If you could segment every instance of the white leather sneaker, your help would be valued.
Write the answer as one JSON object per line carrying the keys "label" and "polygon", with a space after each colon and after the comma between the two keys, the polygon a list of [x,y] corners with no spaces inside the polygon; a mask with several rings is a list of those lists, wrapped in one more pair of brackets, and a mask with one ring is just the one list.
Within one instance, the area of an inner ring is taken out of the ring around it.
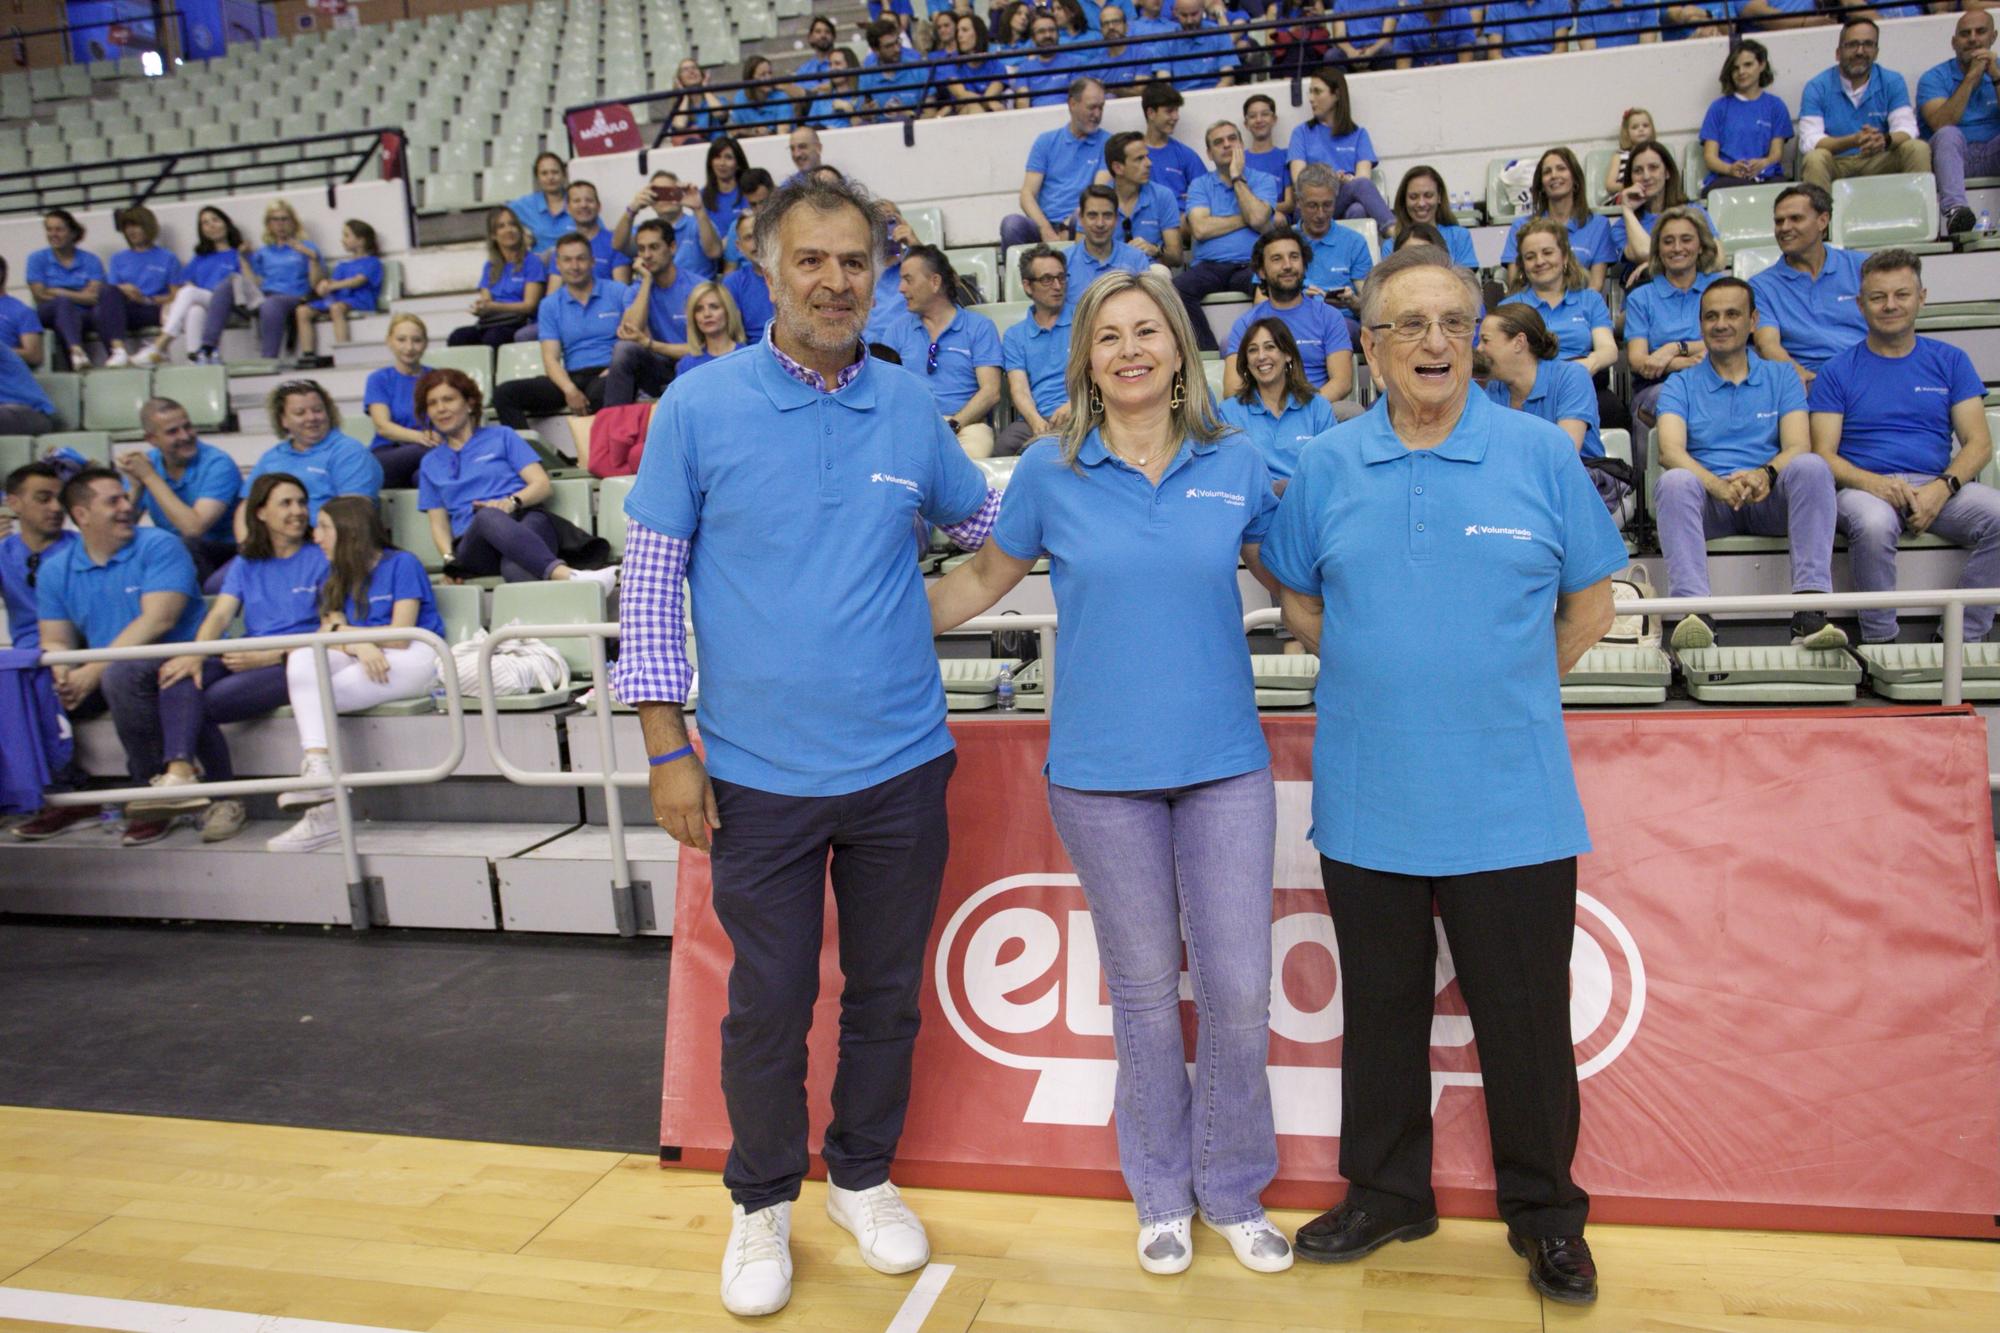
{"label": "white leather sneaker", "polygon": [[789,1247],[792,1202],[786,1201],[746,1214],[740,1203],[732,1208],[732,1225],[722,1265],[720,1291],[722,1304],[729,1313],[745,1317],[771,1314],[783,1308],[790,1299],[793,1268]]}
{"label": "white leather sneaker", "polygon": [[1264,1216],[1220,1227],[1203,1217],[1204,1223],[1228,1241],[1238,1261],[1251,1270],[1264,1273],[1279,1272],[1291,1268],[1294,1258],[1291,1244]]}
{"label": "white leather sneaker", "polygon": [[[302,809],[316,806],[333,800],[333,791],[328,787],[281,792],[276,799],[280,809]],[[321,751],[303,757],[300,773],[302,777],[325,779],[330,779],[331,774],[329,757]]]}
{"label": "white leather sneaker", "polygon": [[1192,1257],[1191,1216],[1167,1221],[1141,1225],[1137,1243],[1138,1263],[1148,1273],[1167,1275],[1183,1272],[1190,1266]]}
{"label": "white leather sneaker", "polygon": [[865,1263],[879,1272],[894,1275],[917,1270],[929,1262],[930,1250],[926,1230],[892,1183],[887,1182],[864,1191],[852,1191],[828,1184],[827,1211],[832,1221],[854,1235]]}

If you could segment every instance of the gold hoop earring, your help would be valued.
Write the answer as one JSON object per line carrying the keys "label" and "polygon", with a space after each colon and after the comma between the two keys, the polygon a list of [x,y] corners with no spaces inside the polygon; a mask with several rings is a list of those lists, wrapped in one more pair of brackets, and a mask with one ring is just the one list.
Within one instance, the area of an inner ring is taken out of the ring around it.
{"label": "gold hoop earring", "polygon": [[1088,392],[1088,409],[1092,416],[1103,415],[1103,403],[1099,389],[1093,381]]}
{"label": "gold hoop earring", "polygon": [[1186,404],[1186,388],[1184,376],[1182,372],[1177,371],[1174,376],[1170,401],[1170,410],[1178,410]]}

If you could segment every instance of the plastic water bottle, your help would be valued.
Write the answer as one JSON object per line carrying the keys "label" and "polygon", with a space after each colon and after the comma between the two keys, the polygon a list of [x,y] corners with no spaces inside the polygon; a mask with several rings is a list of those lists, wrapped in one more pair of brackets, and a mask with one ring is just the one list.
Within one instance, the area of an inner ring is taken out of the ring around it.
{"label": "plastic water bottle", "polygon": [[1003,664],[996,685],[996,699],[998,712],[1014,712],[1016,703],[1014,681],[1011,667]]}
{"label": "plastic water bottle", "polygon": [[1982,209],[1978,216],[1977,223],[1977,231],[1982,234],[1991,232],[1993,228],[1990,210]]}
{"label": "plastic water bottle", "polygon": [[441,680],[431,689],[430,696],[434,710],[437,714],[444,715],[449,713],[449,701],[447,689]]}

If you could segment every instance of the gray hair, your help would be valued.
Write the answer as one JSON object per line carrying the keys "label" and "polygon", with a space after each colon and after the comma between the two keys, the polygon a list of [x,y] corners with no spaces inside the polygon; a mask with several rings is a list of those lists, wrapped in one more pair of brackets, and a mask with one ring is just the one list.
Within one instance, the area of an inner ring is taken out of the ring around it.
{"label": "gray hair", "polygon": [[1462,287],[1473,311],[1477,313],[1483,299],[1479,283],[1470,271],[1453,265],[1448,253],[1431,246],[1414,246],[1396,250],[1373,268],[1363,284],[1360,315],[1361,326],[1368,328],[1378,323],[1387,289],[1396,277],[1416,269],[1436,269],[1448,275]]}
{"label": "gray hair", "polygon": [[175,400],[162,396],[148,398],[139,409],[139,420],[142,431],[150,434],[157,420],[169,412],[176,411],[186,412],[184,405]]}
{"label": "gray hair", "polygon": [[758,254],[767,271],[774,271],[778,258],[778,236],[784,217],[802,205],[825,215],[852,208],[863,216],[871,237],[871,258],[879,272],[886,255],[886,235],[878,220],[877,202],[867,188],[851,178],[831,181],[809,175],[804,179],[793,181],[776,190],[755,212],[754,237]]}
{"label": "gray hair", "polygon": [[1017,270],[1025,287],[1031,276],[1031,264],[1037,260],[1050,259],[1066,267],[1067,262],[1064,255],[1045,242],[1040,242],[1030,247],[1022,247],[1019,251],[1017,262]]}
{"label": "gray hair", "polygon": [[1331,168],[1325,164],[1316,162],[1305,165],[1295,182],[1297,194],[1302,194],[1306,188],[1323,188],[1338,194],[1338,182]]}

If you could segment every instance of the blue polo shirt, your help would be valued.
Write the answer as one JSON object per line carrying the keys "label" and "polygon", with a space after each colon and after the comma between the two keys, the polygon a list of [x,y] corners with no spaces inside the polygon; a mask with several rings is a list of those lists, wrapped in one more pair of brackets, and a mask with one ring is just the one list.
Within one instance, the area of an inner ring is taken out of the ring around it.
{"label": "blue polo shirt", "polygon": [[975,514],[984,502],[987,482],[943,422],[926,387],[909,373],[867,357],[856,376],[836,393],[823,393],[788,376],[767,343],[706,365],[699,376],[677,377],[653,415],[637,480],[626,501],[626,515],[659,533],[692,541],[688,578],[695,635],[701,647],[700,724],[713,776],[786,796],[827,796],[860,790],[907,771],[952,749],[927,602],[911,539],[917,522],[951,526]]}
{"label": "blue polo shirt", "polygon": [[182,281],[182,266],[176,256],[162,247],[153,246],[143,250],[128,249],[113,255],[108,271],[111,284],[131,284],[150,300],[157,301],[170,289]]}
{"label": "blue polo shirt", "polygon": [[[252,251],[250,258],[251,267],[265,295],[310,296],[310,260],[290,245],[266,245]],[[309,241],[302,243],[315,255],[319,254],[318,248]]]}
{"label": "blue polo shirt", "polygon": [[551,210],[544,195],[537,189],[510,202],[508,206],[531,238],[531,248],[535,250],[547,250],[572,229],[566,207],[566,198],[560,210]]}
{"label": "blue polo shirt", "polygon": [[1163,244],[1164,230],[1181,226],[1181,209],[1173,193],[1165,187],[1150,181],[1139,189],[1130,214],[1121,213],[1121,226],[1124,240],[1141,239],[1155,245]]}
{"label": "blue polo shirt", "polygon": [[446,443],[426,451],[418,472],[418,508],[425,511],[442,508],[447,511],[453,536],[461,535],[473,519],[475,501],[499,499],[522,490],[524,469],[542,460],[512,428],[494,423],[474,430],[462,448]]}
{"label": "blue polo shirt", "polygon": [[1503,0],[1484,7],[1484,30],[1489,35],[1497,35],[1503,57],[1509,58],[1553,53],[1557,33],[1572,26],[1568,0]]}
{"label": "blue polo shirt", "polygon": [[55,407],[40,383],[11,345],[0,346],[0,403],[25,405],[51,416],[55,414]]}
{"label": "blue polo shirt", "polygon": [[898,64],[885,70],[874,51],[866,54],[856,87],[863,97],[871,98],[880,110],[915,110],[921,105],[930,75],[930,68],[919,61],[906,58]]}
{"label": "blue polo shirt", "polygon": [[[1968,96],[1966,106],[1957,124],[1969,142],[1980,143],[2000,137],[2000,103],[1991,78],[1981,77]],[[1955,57],[1943,61],[1927,70],[1920,77],[1916,101],[1918,108],[1928,101],[1951,98],[1962,79],[1964,71]],[[1932,134],[1928,122],[1919,113],[1918,120],[1926,138]]]}
{"label": "blue polo shirt", "polygon": [[[1072,469],[1054,440],[1030,444],[1010,478],[992,539],[1015,559],[1051,558],[1051,585],[1064,640],[1056,661],[1047,774],[1054,785],[1093,791],[1139,791],[1185,786],[1260,770],[1270,761],[1258,720],[1237,575],[1240,548],[1263,541],[1275,504],[1269,476],[1259,451],[1232,436],[1210,444],[1185,441],[1156,486],[1108,451],[1096,430],[1085,438]],[[1175,664],[1173,669],[1132,673],[1133,660]]]}
{"label": "blue polo shirt", "polygon": [[1910,354],[1900,358],[1882,357],[1861,341],[1823,363],[1809,393],[1810,412],[1843,415],[1838,453],[1848,462],[1874,473],[1942,474],[1952,455],[1951,409],[1960,402],[1983,400],[1985,387],[1968,354],[1951,344],[1919,335]]}
{"label": "blue polo shirt", "polygon": [[17,349],[26,336],[43,334],[44,330],[35,308],[9,295],[0,294],[0,344]]}
{"label": "blue polo shirt", "polygon": [[135,528],[132,540],[101,565],[90,558],[81,539],[52,549],[40,568],[37,589],[40,619],[69,622],[81,637],[81,647],[107,647],[141,613],[143,595],[171,591],[187,598],[177,621],[158,642],[193,641],[206,612],[191,556],[177,535],[159,528]]}
{"label": "blue polo shirt", "polygon": [[1037,411],[1046,417],[1068,399],[1066,375],[1072,328],[1072,310],[1066,306],[1050,329],[1040,328],[1032,310],[1002,334],[1003,373],[1022,371],[1026,376]]}
{"label": "blue polo shirt", "polygon": [[683,209],[677,220],[668,225],[675,251],[676,269],[700,279],[712,277],[716,273],[717,261],[708,257],[701,247],[699,221],[691,210]]}
{"label": "blue polo shirt", "polygon": [[1290,181],[1287,153],[1285,148],[1279,146],[1264,152],[1251,151],[1246,148],[1244,156],[1247,164],[1252,168],[1270,174],[1279,179],[1282,184]]}
{"label": "blue polo shirt", "polygon": [[[612,230],[600,221],[596,231],[588,237],[593,256],[593,274],[601,282],[613,282],[615,268],[628,263],[627,257],[617,250],[612,243]],[[548,270],[552,275],[557,273],[554,253],[552,249],[542,257]],[[555,280],[560,287],[561,281],[559,276]]]}
{"label": "blue polo shirt", "polygon": [[1096,172],[1102,168],[1104,145],[1110,135],[1101,128],[1079,140],[1066,124],[1037,135],[1028,157],[1025,171],[1042,173],[1043,180],[1036,196],[1037,205],[1051,224],[1061,224],[1075,213],[1081,193],[1093,180]]}
{"label": "blue polo shirt", "polygon": [[28,564],[31,554],[18,533],[12,533],[0,541],[0,598],[5,602],[12,648],[21,649],[39,649],[40,642],[38,587],[42,571],[64,547],[79,540],[73,531],[62,531],[36,562],[35,583],[30,585]]}
{"label": "blue polo shirt", "polygon": [[1257,448],[1273,481],[1288,481],[1295,471],[1303,444],[1336,425],[1331,405],[1321,395],[1312,395],[1302,404],[1288,396],[1281,415],[1273,418],[1260,393],[1253,390],[1248,403],[1237,397],[1225,397],[1216,406],[1222,421],[1237,428]]}
{"label": "blue polo shirt", "polygon": [[[1628,241],[1627,228],[1623,216],[1606,214],[1606,220],[1617,255],[1623,256]],[[1659,211],[1643,210],[1634,215],[1649,239],[1656,231],[1661,215]],[[1712,235],[1715,230],[1713,221],[1704,206],[1698,203],[1689,203],[1682,205],[1700,216]]]}
{"label": "blue polo shirt", "polygon": [[752,100],[748,89],[737,91],[730,103],[729,117],[731,126],[740,129],[754,129],[781,124],[793,115],[793,105],[790,99],[776,94],[774,90],[766,90],[767,94],[761,101]]}
{"label": "blue polo shirt", "polygon": [[723,280],[723,285],[736,302],[745,327],[747,342],[761,341],[765,330],[774,315],[774,307],[771,299],[767,280],[761,270],[745,265],[729,273]]}
{"label": "blue polo shirt", "polygon": [[548,268],[540,256],[530,250],[514,263],[497,266],[490,259],[482,270],[478,286],[486,292],[492,300],[511,303],[521,302],[525,297],[527,284],[533,282],[546,283],[549,276]]}
{"label": "blue polo shirt", "polygon": [[631,291],[624,285],[598,278],[584,301],[580,301],[561,283],[538,306],[538,328],[541,341],[559,341],[566,371],[608,366],[614,349],[616,329],[631,301]]}
{"label": "blue polo shirt", "polygon": [[[1852,135],[1868,124],[1887,132],[1889,115],[1893,110],[1911,106],[1906,83],[1901,75],[1877,64],[1872,70],[1859,106],[1850,100],[1837,67],[1826,68],[1808,82],[1803,92],[1800,117],[1820,117],[1828,137]],[[1850,147],[1835,155],[1844,156],[1858,154],[1858,147]]]}
{"label": "blue polo shirt", "polygon": [[1627,340],[1644,338],[1655,351],[1667,343],[1684,340],[1692,344],[1701,342],[1700,304],[1702,295],[1720,274],[1697,272],[1689,288],[1683,291],[1662,275],[1632,290],[1626,297],[1624,334]]}
{"label": "blue polo shirt", "polygon": [[1594,40],[1599,50],[1639,44],[1642,32],[1658,24],[1658,7],[1652,4],[1638,3],[1627,4],[1622,0],[1580,0],[1576,7],[1576,36]]}
{"label": "blue polo shirt", "polygon": [[358,277],[364,280],[360,286],[340,290],[330,295],[317,298],[311,303],[315,308],[325,309],[336,303],[346,304],[353,313],[374,313],[378,307],[385,276],[381,260],[374,256],[365,255],[337,261],[329,277],[333,280],[342,281]]}
{"label": "blue polo shirt", "polygon": [[1236,320],[1230,330],[1222,350],[1226,357],[1234,357],[1252,323],[1273,315],[1284,323],[1298,344],[1302,370],[1316,390],[1327,381],[1326,360],[1329,355],[1341,351],[1352,351],[1345,315],[1320,298],[1306,295],[1291,309],[1278,309],[1268,300],[1261,301]]}
{"label": "blue polo shirt", "polygon": [[240,556],[228,565],[219,592],[240,602],[247,637],[257,637],[317,632],[321,623],[320,596],[329,573],[329,562],[315,543],[308,541],[290,557],[255,560]]}
{"label": "blue polo shirt", "polygon": [[395,602],[416,599],[420,604],[416,626],[443,637],[446,629],[437,608],[429,578],[418,558],[407,551],[391,548],[381,552],[366,589],[366,607],[361,606],[351,596],[344,609],[348,624],[355,629],[387,626],[392,623]]}
{"label": "blue polo shirt", "polygon": [[[1594,213],[1586,222],[1572,216],[1566,224],[1569,240],[1578,262],[1587,269],[1594,263],[1616,263],[1623,255],[1622,234],[1614,235],[1608,218],[1604,214]],[[1513,221],[1503,244],[1501,263],[1510,264],[1517,259],[1519,234],[1533,218],[1523,215]]]}
{"label": "blue polo shirt", "polygon": [[1337,222],[1330,226],[1324,237],[1307,239],[1313,253],[1304,277],[1305,285],[1328,293],[1350,286],[1358,290],[1372,269],[1374,262],[1365,239],[1350,228],[1340,226]]}
{"label": "blue polo shirt", "polygon": [[1456,223],[1438,227],[1447,244],[1448,253],[1454,265],[1476,269],[1480,266],[1469,229]]}
{"label": "blue polo shirt", "polygon": [[[419,417],[414,400],[416,384],[431,367],[420,366],[416,375],[406,375],[393,364],[373,370],[367,377],[364,387],[364,411],[377,404],[387,406],[392,424],[414,431],[427,430],[427,425]],[[399,443],[377,433],[371,444],[372,449],[399,447]]]}
{"label": "blue polo shirt", "polygon": [[[201,540],[234,545],[233,514],[243,488],[242,474],[238,464],[220,448],[197,441],[196,454],[177,481],[169,476],[161,451],[157,447],[146,450],[147,460],[178,499],[191,507],[199,500],[211,499],[221,501],[224,507],[212,526],[201,534]],[[145,486],[134,486],[135,505],[159,528],[178,534],[162,507]]]}
{"label": "blue polo shirt", "polygon": [[1310,119],[1294,128],[1290,136],[1287,148],[1287,162],[1322,163],[1337,171],[1355,174],[1359,163],[1380,161],[1366,128],[1358,126],[1348,134],[1340,135],[1316,119]]}
{"label": "blue polo shirt", "polygon": [[[1259,234],[1247,225],[1222,235],[1194,242],[1193,262],[1248,263]],[[1206,208],[1214,218],[1239,216],[1241,209],[1233,186],[1224,182],[1217,173],[1211,171],[1190,183],[1186,202],[1189,213],[1196,208]],[[1277,178],[1252,170],[1246,170],[1244,176],[1254,196],[1274,208],[1283,193]]]}
{"label": "blue polo shirt", "polygon": [[239,272],[242,266],[240,253],[232,249],[220,248],[206,253],[194,253],[183,272],[184,281],[201,289],[212,291],[225,279]]}
{"label": "blue polo shirt", "polygon": [[1068,85],[1080,72],[1074,56],[1058,47],[1045,59],[1039,48],[1031,48],[1019,53],[1008,65],[1015,95],[1028,97],[1030,107],[1049,106],[1066,103]]}
{"label": "blue polo shirt", "polygon": [[936,342],[938,349],[934,371],[930,369],[931,334],[916,315],[909,313],[892,328],[886,342],[900,354],[903,369],[919,377],[931,391],[939,414],[948,416],[959,408],[978,391],[977,367],[1002,367],[1004,359],[998,333],[989,317],[961,306]]}
{"label": "blue polo shirt", "polygon": [[1392,39],[1392,49],[1397,55],[1411,57],[1415,66],[1424,67],[1455,62],[1458,51],[1477,48],[1479,33],[1470,8],[1462,6],[1431,7],[1426,0],[1404,0],[1403,7],[1411,12],[1399,17],[1397,29]]}
{"label": "blue polo shirt", "polygon": [[900,294],[900,260],[886,265],[877,281],[871,302],[869,317],[864,333],[864,341],[868,343],[886,343],[890,332],[907,314],[907,307]]}
{"label": "blue polo shirt", "polygon": [[1599,429],[1601,418],[1594,387],[1588,372],[1575,362],[1556,359],[1539,362],[1534,384],[1519,409],[1512,409],[1511,387],[1496,378],[1485,385],[1486,396],[1496,404],[1558,424],[1565,419],[1580,420],[1584,425],[1584,438],[1578,450],[1583,457],[1604,457],[1604,450]]}
{"label": "blue polo shirt", "polygon": [[1205,20],[1195,31],[1182,30],[1182,37],[1171,43],[1161,43],[1171,47],[1171,55],[1175,58],[1171,66],[1173,83],[1179,88],[1189,91],[1210,89],[1219,85],[1221,75],[1237,64],[1232,34]]}
{"label": "blue polo shirt", "polygon": [[1782,257],[1750,279],[1756,299],[1758,327],[1777,327],[1784,350],[1794,360],[1814,371],[1837,353],[1867,338],[1867,325],[1858,300],[1862,254],[1826,244],[1824,261],[1817,279],[1794,268]]}
{"label": "blue polo shirt", "polygon": [[1358,45],[1373,43],[1381,36],[1388,15],[1383,12],[1394,7],[1379,0],[1334,0],[1331,8],[1332,16],[1344,23],[1345,41]]}
{"label": "blue polo shirt", "polygon": [[1147,151],[1151,166],[1149,183],[1167,190],[1181,210],[1185,210],[1188,191],[1193,182],[1209,170],[1208,165],[1195,150],[1177,139],[1169,138],[1166,143],[1158,147],[1148,146]]}
{"label": "blue polo shirt", "polygon": [[1519,302],[1530,305],[1543,319],[1549,331],[1558,340],[1560,356],[1567,359],[1584,357],[1592,350],[1593,332],[1597,328],[1611,329],[1609,310],[1600,294],[1588,288],[1567,291],[1557,305],[1551,306],[1528,288],[1503,298],[1502,304]]}
{"label": "blue polo shirt", "polygon": [[1328,858],[1381,871],[1422,876],[1453,875],[1540,863],[1590,850],[1562,720],[1553,621],[1558,595],[1578,592],[1623,569],[1628,559],[1616,528],[1568,438],[1559,428],[1471,393],[1452,433],[1434,449],[1408,450],[1390,426],[1386,400],[1306,446],[1262,549],[1263,562],[1284,585],[1326,601],[1314,749],[1311,840]]}
{"label": "blue polo shirt", "polygon": [[60,262],[52,249],[44,248],[30,253],[26,265],[26,282],[61,291],[80,291],[94,281],[107,281],[107,273],[101,260],[93,253],[79,249],[73,251],[71,261],[66,265]]}
{"label": "blue polo shirt", "polygon": [[1143,273],[1149,271],[1152,261],[1139,251],[1117,239],[1114,233],[1109,256],[1101,262],[1088,253],[1084,242],[1079,240],[1069,248],[1066,262],[1068,274],[1066,302],[1072,309],[1087,286],[1106,273],[1115,272]]}
{"label": "blue polo shirt", "polygon": [[[1794,126],[1788,109],[1781,99],[1766,90],[1756,96],[1748,100],[1732,94],[1715,99],[1705,113],[1699,135],[1700,140],[1716,143],[1719,155],[1726,163],[1764,156],[1774,138],[1794,138]],[[1784,173],[1784,163],[1780,161],[1768,165],[1755,179],[1756,183],[1778,179]],[[1709,172],[1704,177],[1704,189],[1718,181],[1734,182],[1732,178]]]}
{"label": "blue polo shirt", "polygon": [[740,189],[717,190],[715,194],[715,208],[705,210],[719,238],[723,238],[726,246],[728,239],[732,237],[735,219],[743,208],[742,193]]}
{"label": "blue polo shirt", "polygon": [[316,445],[305,451],[296,450],[290,442],[282,439],[260,457],[246,480],[246,487],[263,474],[275,472],[292,475],[306,487],[310,519],[316,523],[321,506],[330,498],[350,494],[377,498],[383,483],[383,469],[370,450],[336,428]]}
{"label": "blue polo shirt", "polygon": [[1669,375],[1655,407],[1658,416],[1675,415],[1685,422],[1687,451],[1705,468],[1719,477],[1766,465],[1779,453],[1779,426],[1785,413],[1807,411],[1807,397],[1792,366],[1766,361],[1752,352],[1747,352],[1747,378],[1739,385],[1723,379],[1708,360]]}
{"label": "blue polo shirt", "polygon": [[648,297],[647,324],[651,337],[658,342],[685,343],[687,334],[686,309],[689,296],[702,280],[677,268],[673,281],[664,287],[654,285]]}

